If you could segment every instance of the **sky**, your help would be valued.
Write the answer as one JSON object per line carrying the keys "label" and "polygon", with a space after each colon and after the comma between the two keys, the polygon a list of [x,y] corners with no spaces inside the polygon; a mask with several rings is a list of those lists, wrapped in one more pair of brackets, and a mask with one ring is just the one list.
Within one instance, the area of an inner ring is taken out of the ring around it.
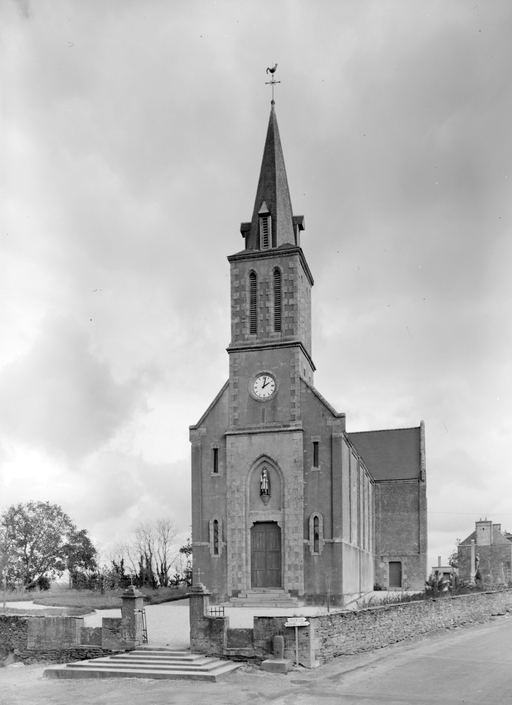
{"label": "sky", "polygon": [[0,510],[33,499],[59,504],[93,539],[106,559],[114,545],[126,541],[141,522],[171,517],[185,537],[190,531],[190,448],[187,426],[196,423],[227,379],[230,328],[228,256],[244,248],[238,226],[251,218],[270,108],[267,68],[277,63],[275,101],[294,213],[306,217],[302,245],[313,275],[313,353],[316,389],[347,418],[348,432],[426,425],[429,566],[446,561],[457,541],[471,534],[476,520],[486,517],[512,531],[511,413],[512,107],[512,2],[502,0],[414,0],[104,0],[4,0],[0,5],[1,116],[0,287]]}

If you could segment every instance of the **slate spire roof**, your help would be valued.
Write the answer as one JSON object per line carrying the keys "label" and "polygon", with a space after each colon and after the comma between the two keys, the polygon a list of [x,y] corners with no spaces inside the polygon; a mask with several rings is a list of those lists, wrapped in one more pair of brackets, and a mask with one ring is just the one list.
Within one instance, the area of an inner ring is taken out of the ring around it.
{"label": "slate spire roof", "polygon": [[292,208],[286,171],[276,114],[273,100],[271,109],[255,201],[251,223],[243,223],[240,230],[246,239],[246,249],[259,249],[259,214],[263,212],[269,212],[272,220],[272,247],[279,247],[285,245],[298,246],[298,230],[303,228],[303,217],[293,217]]}

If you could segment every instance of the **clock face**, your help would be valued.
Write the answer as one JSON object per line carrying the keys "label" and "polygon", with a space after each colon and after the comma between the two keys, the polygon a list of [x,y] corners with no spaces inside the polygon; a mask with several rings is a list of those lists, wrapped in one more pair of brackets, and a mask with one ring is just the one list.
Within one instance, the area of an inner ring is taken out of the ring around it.
{"label": "clock face", "polygon": [[253,383],[253,392],[256,397],[260,399],[265,399],[269,398],[273,395],[276,390],[276,382],[273,376],[266,374],[261,374],[256,377]]}

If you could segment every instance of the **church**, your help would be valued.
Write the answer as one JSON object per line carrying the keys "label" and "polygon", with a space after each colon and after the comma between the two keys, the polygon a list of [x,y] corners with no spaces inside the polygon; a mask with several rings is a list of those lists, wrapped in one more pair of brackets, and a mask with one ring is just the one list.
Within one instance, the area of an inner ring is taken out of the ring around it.
{"label": "church", "polygon": [[314,386],[315,367],[312,354],[311,293],[314,281],[301,244],[305,217],[293,214],[275,108],[273,99],[251,221],[240,224],[245,247],[228,258],[231,272],[231,341],[228,348],[229,378],[198,422],[189,428],[192,451],[192,533],[194,577],[209,590],[211,603],[295,605],[342,605],[354,597],[375,589],[424,589],[427,569],[427,529],[425,439],[424,425],[402,429],[347,433],[345,413],[337,412]]}

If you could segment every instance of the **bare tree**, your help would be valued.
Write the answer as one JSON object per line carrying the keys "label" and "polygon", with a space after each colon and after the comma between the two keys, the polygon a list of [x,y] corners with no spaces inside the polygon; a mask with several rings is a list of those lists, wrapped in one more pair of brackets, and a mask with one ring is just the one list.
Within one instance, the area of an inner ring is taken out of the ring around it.
{"label": "bare tree", "polygon": [[167,518],[151,522],[143,522],[138,525],[130,542],[118,543],[110,551],[108,557],[115,571],[122,577],[131,578],[134,583],[140,587],[169,587],[172,581],[171,571],[180,557],[180,550],[177,542],[178,530],[173,521]]}
{"label": "bare tree", "polygon": [[133,544],[138,560],[138,567],[137,574],[142,586],[157,587],[157,579],[154,570],[154,559],[156,544],[156,535],[153,525],[149,522],[142,522],[136,529]]}
{"label": "bare tree", "polygon": [[179,556],[179,549],[175,543],[178,531],[173,521],[169,519],[161,519],[156,522],[155,532],[156,542],[155,550],[156,558],[156,571],[160,587],[168,587],[171,579],[170,571]]}

